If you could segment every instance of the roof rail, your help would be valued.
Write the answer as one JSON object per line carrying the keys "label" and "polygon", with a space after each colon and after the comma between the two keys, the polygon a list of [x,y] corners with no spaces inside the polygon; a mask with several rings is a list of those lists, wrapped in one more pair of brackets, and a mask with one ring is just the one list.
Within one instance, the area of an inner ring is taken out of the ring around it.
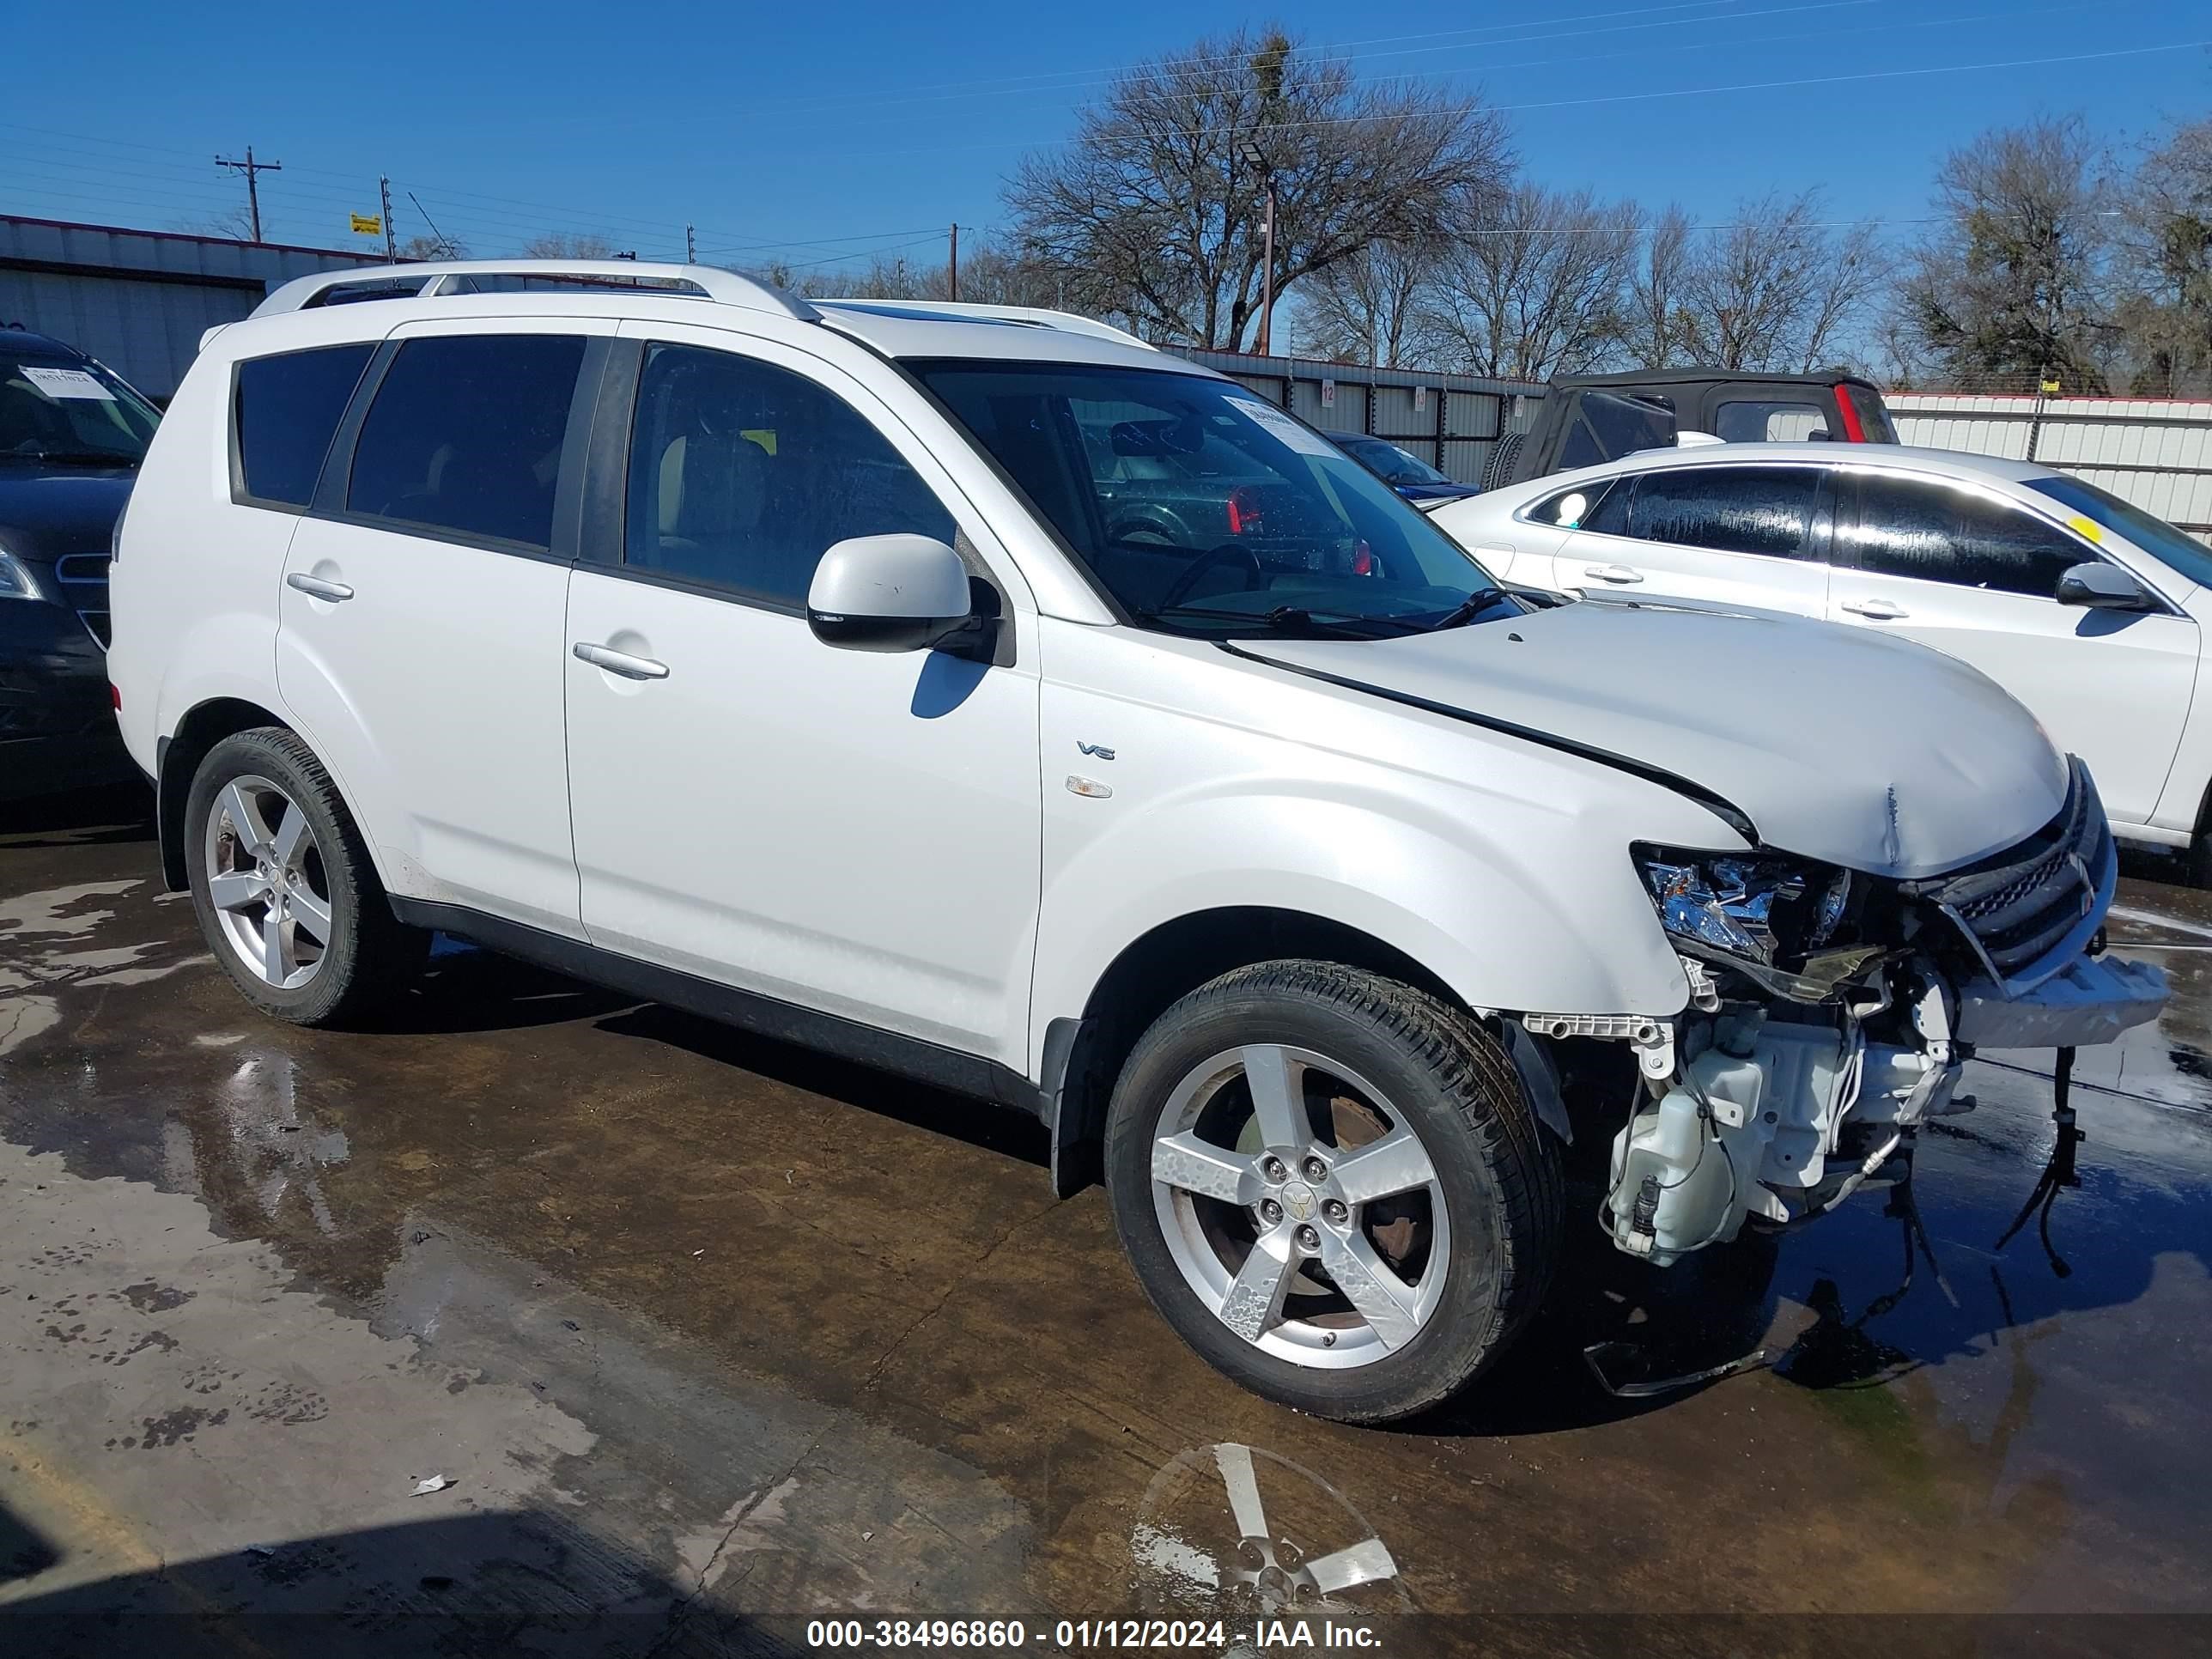
{"label": "roof rail", "polygon": [[470,276],[538,277],[625,284],[646,278],[656,283],[687,284],[707,301],[781,315],[800,321],[818,321],[818,313],[805,301],[760,279],[718,267],[609,259],[518,259],[504,260],[434,261],[327,270],[297,278],[273,290],[250,314],[258,318],[321,306],[332,290],[356,286],[418,282],[417,298],[436,297],[453,291],[453,283]]}
{"label": "roof rail", "polygon": [[1086,317],[1053,309],[981,303],[916,300],[882,300],[856,296],[823,299],[824,305],[845,305],[884,313],[906,312],[926,317],[932,315],[1024,323],[1086,335],[1154,350],[1158,348],[1134,335]]}

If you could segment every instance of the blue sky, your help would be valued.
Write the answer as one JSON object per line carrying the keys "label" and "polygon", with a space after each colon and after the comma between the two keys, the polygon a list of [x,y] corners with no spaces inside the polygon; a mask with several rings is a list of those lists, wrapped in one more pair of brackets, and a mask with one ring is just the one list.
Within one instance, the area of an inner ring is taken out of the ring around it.
{"label": "blue sky", "polygon": [[1941,155],[1988,125],[2076,108],[2123,143],[2212,106],[2212,9],[2200,0],[1547,0],[1355,8],[1294,0],[1262,9],[1122,0],[1109,7],[1021,3],[721,6],[416,3],[211,12],[197,5],[34,4],[0,5],[14,70],[0,107],[0,211],[167,229],[243,203],[243,183],[212,162],[250,143],[285,168],[262,179],[265,233],[271,240],[347,246],[347,211],[374,212],[376,174],[392,176],[401,235],[425,228],[404,192],[480,254],[507,252],[542,229],[605,233],[646,257],[679,257],[687,220],[716,260],[840,264],[878,249],[938,259],[946,222],[988,228],[1001,218],[999,181],[1025,150],[1066,137],[1073,107],[1116,67],[1240,22],[1279,20],[1316,45],[1343,45],[1365,76],[1417,76],[1505,107],[1528,173],[1722,220],[1744,196],[1823,186],[1837,218],[1910,219],[1923,214]]}

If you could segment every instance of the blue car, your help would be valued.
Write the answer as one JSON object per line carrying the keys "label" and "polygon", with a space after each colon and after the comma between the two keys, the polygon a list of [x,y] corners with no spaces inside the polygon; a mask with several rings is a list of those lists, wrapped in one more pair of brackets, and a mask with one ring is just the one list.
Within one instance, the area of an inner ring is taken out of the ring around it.
{"label": "blue car", "polygon": [[1479,487],[1454,481],[1440,471],[1385,439],[1364,435],[1331,435],[1338,446],[1393,487],[1401,496],[1412,502],[1427,504],[1469,497],[1480,493]]}

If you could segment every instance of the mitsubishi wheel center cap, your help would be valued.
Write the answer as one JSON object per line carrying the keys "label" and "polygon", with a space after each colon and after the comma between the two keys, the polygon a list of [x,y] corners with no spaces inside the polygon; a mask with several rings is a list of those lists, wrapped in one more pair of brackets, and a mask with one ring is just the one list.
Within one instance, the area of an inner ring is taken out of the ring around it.
{"label": "mitsubishi wheel center cap", "polygon": [[1316,1208],[1314,1195],[1310,1188],[1301,1181],[1291,1181],[1284,1187],[1281,1193],[1281,1201],[1285,1208],[1292,1217],[1300,1221],[1310,1220]]}

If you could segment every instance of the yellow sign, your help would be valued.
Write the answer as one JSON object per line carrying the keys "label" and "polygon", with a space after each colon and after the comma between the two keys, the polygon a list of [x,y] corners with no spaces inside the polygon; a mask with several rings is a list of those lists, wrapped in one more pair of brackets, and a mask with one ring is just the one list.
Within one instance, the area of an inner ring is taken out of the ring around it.
{"label": "yellow sign", "polygon": [[2101,544],[2106,534],[2102,526],[2085,516],[2076,515],[2069,520],[2070,527],[2094,544]]}
{"label": "yellow sign", "polygon": [[383,227],[380,216],[363,216],[356,213],[349,216],[351,229],[355,234],[377,234],[381,233]]}

